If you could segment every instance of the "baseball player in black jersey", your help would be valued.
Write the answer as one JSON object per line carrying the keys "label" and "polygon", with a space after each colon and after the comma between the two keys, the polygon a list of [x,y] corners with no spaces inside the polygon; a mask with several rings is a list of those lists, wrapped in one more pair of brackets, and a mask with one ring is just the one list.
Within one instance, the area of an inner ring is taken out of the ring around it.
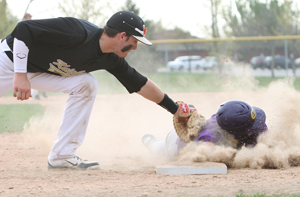
{"label": "baseball player in black jersey", "polygon": [[98,162],[92,162],[80,159],[76,154],[76,150],[83,142],[97,90],[97,81],[89,72],[101,69],[106,70],[117,78],[129,93],[137,93],[149,100],[154,102],[166,109],[177,117],[181,108],[153,82],[131,67],[124,59],[130,51],[136,50],[138,41],[149,46],[153,44],[145,38],[146,29],[143,20],[132,12],[121,11],[114,14],[108,21],[104,28],[100,28],[87,21],[70,17],[36,20],[28,20],[19,22],[10,35],[0,41],[0,97],[13,90],[13,96],[22,101],[31,98],[30,88],[48,92],[62,92],[70,94],[66,104],[62,121],[58,134],[48,157],[48,168],[61,168],[94,169],[99,168]]}

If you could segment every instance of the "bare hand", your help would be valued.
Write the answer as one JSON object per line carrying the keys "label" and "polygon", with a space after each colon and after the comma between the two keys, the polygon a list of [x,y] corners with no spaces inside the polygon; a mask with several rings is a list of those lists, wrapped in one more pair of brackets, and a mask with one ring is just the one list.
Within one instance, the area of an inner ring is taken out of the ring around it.
{"label": "bare hand", "polygon": [[13,96],[18,98],[16,99],[21,101],[29,99],[30,96],[31,98],[31,86],[29,81],[27,77],[27,73],[15,73],[14,79],[13,82]]}

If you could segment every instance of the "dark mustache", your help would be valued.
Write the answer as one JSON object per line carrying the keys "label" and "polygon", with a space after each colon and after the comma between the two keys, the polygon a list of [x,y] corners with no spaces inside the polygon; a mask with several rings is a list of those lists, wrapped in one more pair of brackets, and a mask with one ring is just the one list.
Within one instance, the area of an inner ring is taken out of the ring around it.
{"label": "dark mustache", "polygon": [[126,46],[122,49],[120,50],[123,52],[129,51],[129,50],[133,48],[133,45],[129,45],[127,46]]}

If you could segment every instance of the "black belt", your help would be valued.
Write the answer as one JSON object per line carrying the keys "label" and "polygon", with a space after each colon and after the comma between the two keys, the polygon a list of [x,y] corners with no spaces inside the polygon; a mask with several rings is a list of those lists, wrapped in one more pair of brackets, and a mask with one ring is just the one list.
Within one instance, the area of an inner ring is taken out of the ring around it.
{"label": "black belt", "polygon": [[[13,62],[13,53],[10,51],[4,51],[11,61]],[[2,43],[5,39],[2,39],[1,42]]]}

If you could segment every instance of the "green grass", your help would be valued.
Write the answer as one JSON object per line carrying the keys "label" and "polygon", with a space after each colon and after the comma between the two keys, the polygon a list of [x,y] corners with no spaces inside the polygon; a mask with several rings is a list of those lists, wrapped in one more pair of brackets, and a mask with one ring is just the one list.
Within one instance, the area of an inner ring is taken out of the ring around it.
{"label": "green grass", "polygon": [[22,131],[25,124],[33,116],[39,116],[43,115],[43,107],[39,104],[1,104],[0,107],[0,132],[9,131]]}
{"label": "green grass", "polygon": [[[286,78],[272,78],[262,77],[258,77],[255,79],[259,81],[259,86],[262,87],[266,87],[271,83],[274,81],[282,80]],[[295,80],[293,81],[293,85],[296,90],[300,90],[300,77],[298,77],[292,80]]]}
{"label": "green grass", "polygon": [[[228,82],[235,85],[233,88],[245,90],[249,82],[255,84],[251,90],[255,90],[261,88],[265,88],[272,82],[284,79],[285,78],[279,78],[259,77],[246,79],[242,77],[221,77],[218,75],[213,73],[209,74],[187,73],[173,72],[168,73],[163,73],[145,74],[145,76],[149,78],[157,84],[163,91],[168,93],[175,92],[211,92],[222,91]],[[42,106],[31,104],[20,104],[18,105],[0,105],[0,131],[21,131],[24,125],[32,115],[38,115],[42,113]],[[98,79],[98,94],[127,94],[127,91],[114,76],[105,71],[97,71],[92,73]],[[300,78],[294,78],[293,85],[296,90],[300,90]],[[48,93],[49,96],[63,93]],[[11,92],[5,96],[12,96]]]}
{"label": "green grass", "polygon": [[[247,194],[243,194],[241,191],[241,193],[229,196],[232,197],[230,196],[241,197],[300,197],[300,194],[278,194],[268,195],[264,193],[259,193]],[[190,195],[186,194],[187,195],[182,195],[182,197],[190,197]],[[228,197],[224,195],[219,195],[221,196],[216,196],[219,197]],[[207,196],[202,196],[205,197],[212,197],[209,195]]]}
{"label": "green grass", "polygon": [[300,197],[300,194],[280,194],[268,195],[263,193],[263,194],[258,193],[254,194],[248,195],[241,193],[240,194],[236,194],[235,197]]}
{"label": "green grass", "polygon": [[[264,193],[261,193],[247,194],[240,193],[238,194],[233,195],[236,197],[300,197],[300,194],[278,194],[268,195]],[[220,197],[226,197],[228,196],[220,195],[222,196],[217,196]],[[207,197],[211,197],[209,194],[208,196],[204,196]],[[188,195],[182,195],[185,196],[190,196]]]}
{"label": "green grass", "polygon": [[[144,75],[153,81],[165,92],[213,92],[220,91],[224,90],[227,84],[235,85],[234,86],[235,89],[239,88],[245,90],[249,84],[253,84],[253,85],[251,90],[256,89],[265,88],[272,82],[285,79],[286,78],[277,78],[263,77],[247,78],[243,76],[236,77],[228,76],[222,76],[222,77],[217,74],[213,73],[208,74],[190,73],[171,72],[169,73],[162,73],[146,74]],[[92,74],[97,78],[99,87],[98,93],[101,94],[127,93],[126,89],[118,82],[116,78],[105,71],[97,71]],[[295,78],[293,84],[293,85],[296,90],[300,90],[300,78]]]}
{"label": "green grass", "polygon": [[[217,75],[209,74],[197,74],[183,73],[174,72],[170,73],[165,73],[145,74],[145,76],[153,81],[162,89],[167,92],[188,92],[209,91],[220,91],[222,82],[219,80]],[[126,89],[121,85],[115,77],[104,71],[97,71],[92,74],[97,78],[98,82],[98,93],[101,94],[127,93]]]}
{"label": "green grass", "polygon": [[[196,73],[168,72],[170,73],[163,73],[143,74],[147,77],[153,81],[165,92],[171,93],[172,92],[215,92],[224,90],[224,88],[228,83],[235,84],[235,88],[239,88],[244,90],[250,83],[255,83],[255,89],[264,88],[274,81],[281,80],[285,78],[258,77],[248,79],[243,76],[236,77],[228,76],[222,76],[222,77],[215,73],[210,73],[206,74]],[[91,73],[98,79],[98,94],[120,94],[127,93],[127,91],[120,83],[115,77],[106,71],[100,70]],[[300,90],[300,78],[295,78],[293,85],[296,90]],[[50,96],[64,93],[48,93],[49,97]],[[12,96],[12,92],[9,93],[4,96]]]}

